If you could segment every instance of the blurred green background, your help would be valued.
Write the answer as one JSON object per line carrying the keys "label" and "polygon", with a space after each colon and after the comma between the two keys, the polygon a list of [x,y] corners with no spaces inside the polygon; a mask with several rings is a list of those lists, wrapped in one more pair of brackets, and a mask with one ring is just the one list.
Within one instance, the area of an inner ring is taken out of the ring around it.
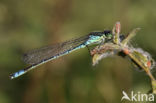
{"label": "blurred green background", "polygon": [[156,39],[156,0],[98,0],[94,1],[88,0],[0,0],[0,103],[120,103],[123,90],[130,94],[132,90],[137,93],[138,91],[145,93],[151,89],[150,80],[148,76],[143,72],[139,72],[134,69],[129,60],[117,56],[104,59],[96,66],[92,68],[91,58],[86,48],[73,52],[56,60],[52,61],[41,66],[16,79],[12,80],[9,79],[9,74],[28,66],[22,62],[21,57],[23,53],[32,49],[40,47],[58,42],[67,40],[85,35],[92,31],[102,31],[105,29],[111,29],[116,21],[121,21],[122,33],[127,33],[137,27],[142,28],[134,39],[133,41],[135,46],[140,47],[147,51],[156,59],[156,45],[155,47]]}

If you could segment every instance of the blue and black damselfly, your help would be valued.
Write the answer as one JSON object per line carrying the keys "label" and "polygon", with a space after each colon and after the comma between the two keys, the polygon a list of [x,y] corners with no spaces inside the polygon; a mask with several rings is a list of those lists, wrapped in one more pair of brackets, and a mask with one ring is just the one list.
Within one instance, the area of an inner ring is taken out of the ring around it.
{"label": "blue and black damselfly", "polygon": [[48,46],[33,50],[25,54],[24,55],[23,59],[25,63],[30,64],[32,64],[26,68],[23,69],[10,75],[10,78],[13,79],[18,77],[35,68],[40,65],[57,58],[70,53],[71,52],[78,49],[83,48],[89,45],[94,44],[102,44],[106,42],[111,41],[113,38],[113,36],[110,30],[105,30],[107,31],[99,32],[92,32],[85,36],[75,39],[74,39],[64,42],[49,46]]}

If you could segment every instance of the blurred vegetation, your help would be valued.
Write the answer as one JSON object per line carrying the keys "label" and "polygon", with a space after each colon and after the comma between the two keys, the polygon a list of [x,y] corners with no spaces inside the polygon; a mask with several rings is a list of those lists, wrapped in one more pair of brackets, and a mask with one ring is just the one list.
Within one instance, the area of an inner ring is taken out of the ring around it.
{"label": "blurred vegetation", "polygon": [[156,58],[155,34],[156,20],[156,1],[154,0],[147,1],[139,0],[99,0],[95,1],[87,0],[84,1],[80,0],[8,0],[0,0],[0,73],[0,103],[120,103],[122,95],[122,90],[128,92],[133,91],[146,93],[150,88],[150,80],[145,73],[135,71],[129,60],[119,57],[115,57],[104,59],[95,67],[92,67],[91,62],[91,57],[86,49],[79,50],[43,65],[28,73],[14,80],[9,79],[9,74],[19,70],[27,66],[21,60],[21,55],[25,52],[29,50],[58,42],[85,35],[92,31],[102,31],[105,29],[111,29],[116,21],[121,21],[122,33],[127,33],[134,28],[138,27],[142,28],[135,38],[134,45],[141,47],[152,55],[155,60]]}

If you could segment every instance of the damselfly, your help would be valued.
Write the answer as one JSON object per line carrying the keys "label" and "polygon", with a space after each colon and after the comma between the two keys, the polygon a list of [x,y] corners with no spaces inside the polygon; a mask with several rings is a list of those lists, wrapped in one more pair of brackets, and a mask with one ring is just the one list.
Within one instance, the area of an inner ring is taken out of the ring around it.
{"label": "damselfly", "polygon": [[10,78],[13,79],[18,77],[35,68],[40,65],[57,58],[64,55],[68,54],[73,51],[78,49],[83,48],[89,45],[94,44],[98,44],[106,42],[112,40],[113,36],[110,30],[105,30],[107,31],[99,32],[92,32],[89,34],[85,36],[75,39],[74,39],[64,42],[49,46],[48,46],[33,50],[25,54],[24,55],[23,59],[25,63],[30,64],[31,64],[30,66],[26,68],[14,73],[10,75]]}

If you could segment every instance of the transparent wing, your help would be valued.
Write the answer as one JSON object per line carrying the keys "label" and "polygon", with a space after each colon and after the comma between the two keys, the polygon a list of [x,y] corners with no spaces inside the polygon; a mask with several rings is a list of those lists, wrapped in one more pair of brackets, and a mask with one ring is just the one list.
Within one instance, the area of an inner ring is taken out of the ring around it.
{"label": "transparent wing", "polygon": [[69,52],[82,45],[88,40],[89,36],[87,35],[76,39],[74,39],[61,43],[56,44],[49,46],[44,47],[30,51],[24,54],[22,59],[23,59],[24,62],[28,64],[35,64],[48,59],[51,58],[55,57],[56,56],[60,56],[64,54],[65,52]]}

